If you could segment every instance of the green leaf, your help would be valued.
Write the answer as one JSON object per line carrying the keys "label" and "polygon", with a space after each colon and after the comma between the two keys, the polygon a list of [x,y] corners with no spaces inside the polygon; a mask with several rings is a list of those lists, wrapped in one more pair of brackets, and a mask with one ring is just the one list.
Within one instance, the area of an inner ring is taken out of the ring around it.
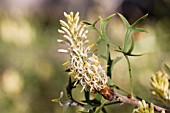
{"label": "green leaf", "polygon": [[108,101],[106,100],[107,101],[103,102],[101,106],[97,108],[95,112],[93,113],[99,113],[102,109],[104,106],[104,104]]}
{"label": "green leaf", "polygon": [[97,40],[96,43],[98,45],[102,43],[103,42],[105,41],[101,38]]}
{"label": "green leaf", "polygon": [[132,30],[135,32],[144,32],[149,33],[147,31],[141,28],[136,28]]}
{"label": "green leaf", "polygon": [[170,76],[170,67],[166,64],[164,62],[163,68],[168,75]]}
{"label": "green leaf", "polygon": [[142,56],[148,53],[140,54],[131,54],[127,53],[122,50],[115,50],[115,51],[123,53],[124,55],[131,56]]}
{"label": "green leaf", "polygon": [[99,55],[99,57],[101,57],[103,59],[108,60],[108,58],[107,57],[103,55]]}
{"label": "green leaf", "polygon": [[127,20],[124,16],[119,13],[118,14],[119,16],[123,22],[126,28],[129,28],[130,26],[129,22]]}
{"label": "green leaf", "polygon": [[113,85],[114,87],[114,84],[112,80],[108,77],[108,81],[107,84],[112,87]]}
{"label": "green leaf", "polygon": [[121,60],[122,57],[116,57],[112,62],[111,68],[113,68],[114,65],[120,60]]}
{"label": "green leaf", "polygon": [[115,44],[109,39],[102,41],[113,46],[116,48],[120,47],[119,46]]}
{"label": "green leaf", "polygon": [[101,17],[99,17],[101,21],[101,25],[100,26],[102,37],[101,38],[106,40],[107,39],[106,30],[106,26],[107,24],[115,14],[113,14],[104,19]]}
{"label": "green leaf", "polygon": [[141,28],[136,28],[136,25],[140,24],[148,15],[149,14],[147,14],[140,18],[134,23],[131,25],[129,23],[126,18],[122,15],[118,13],[119,16],[123,22],[126,28],[126,32],[124,40],[123,47],[125,53],[131,54],[132,50],[133,52],[134,46],[134,38],[132,37],[134,32],[147,32],[147,31]]}
{"label": "green leaf", "polygon": [[132,35],[131,40],[131,44],[129,49],[127,53],[130,54],[131,54],[132,50],[133,52],[134,46],[134,37]]}
{"label": "green leaf", "polygon": [[125,53],[125,55],[130,56],[141,56],[145,55],[145,53],[143,54],[131,54]]}
{"label": "green leaf", "polygon": [[124,40],[124,46],[123,44],[124,48],[123,46],[125,52],[127,52],[129,48],[130,40],[131,34],[132,36],[132,32],[129,28],[128,30],[127,28]]}
{"label": "green leaf", "polygon": [[147,13],[146,15],[145,15],[137,20],[137,21],[130,26],[133,28],[134,28],[144,20],[148,15]]}

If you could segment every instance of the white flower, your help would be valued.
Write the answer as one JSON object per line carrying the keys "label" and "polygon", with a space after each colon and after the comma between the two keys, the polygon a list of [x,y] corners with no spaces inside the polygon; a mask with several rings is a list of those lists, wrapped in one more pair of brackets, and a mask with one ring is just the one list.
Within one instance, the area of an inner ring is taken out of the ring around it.
{"label": "white flower", "polygon": [[81,90],[95,91],[99,91],[105,88],[107,83],[107,77],[106,73],[102,67],[99,60],[97,56],[92,53],[91,50],[94,46],[94,44],[87,46],[85,45],[88,43],[87,36],[88,30],[85,29],[86,25],[80,22],[79,21],[79,13],[77,12],[74,17],[73,11],[72,13],[71,11],[70,14],[64,13],[65,18],[66,16],[67,22],[60,20],[60,23],[62,27],[58,31],[59,33],[63,35],[64,40],[58,40],[58,42],[62,43],[66,42],[65,43],[69,44],[69,48],[67,49],[60,49],[57,51],[62,52],[69,53],[70,55],[70,63],[69,67],[71,71],[69,74],[72,74],[74,79],[79,82],[82,85],[83,89]]}

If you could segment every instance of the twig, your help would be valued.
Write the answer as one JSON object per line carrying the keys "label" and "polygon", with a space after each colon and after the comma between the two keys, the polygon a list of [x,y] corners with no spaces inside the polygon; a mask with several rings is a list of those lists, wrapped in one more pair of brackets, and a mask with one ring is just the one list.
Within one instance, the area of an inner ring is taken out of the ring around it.
{"label": "twig", "polygon": [[[135,97],[132,98],[132,96],[124,96],[118,93],[113,91],[113,89],[109,86],[106,87],[99,92],[106,100],[111,100],[109,101],[113,100],[120,101],[118,102],[132,104],[133,105],[138,106],[138,102],[141,100],[139,100]],[[159,106],[155,105],[154,106],[155,111],[156,111],[160,112],[164,110],[166,113],[170,113],[170,110],[168,110]],[[150,105],[152,103],[146,102]]]}

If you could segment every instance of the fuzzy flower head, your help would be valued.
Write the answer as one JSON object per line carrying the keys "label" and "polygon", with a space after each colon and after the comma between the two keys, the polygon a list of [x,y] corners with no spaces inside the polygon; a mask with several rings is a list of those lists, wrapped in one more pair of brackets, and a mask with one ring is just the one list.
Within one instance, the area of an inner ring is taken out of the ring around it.
{"label": "fuzzy flower head", "polygon": [[152,90],[152,94],[158,99],[162,101],[164,103],[168,105],[170,104],[170,90],[168,89],[169,85],[168,77],[165,73],[164,75],[160,70],[157,74],[152,76],[151,79],[151,84],[153,88]]}
{"label": "fuzzy flower head", "polygon": [[67,22],[60,20],[61,27],[62,28],[57,31],[61,34],[62,34],[64,39],[62,40],[58,40],[58,42],[63,43],[67,43],[65,44],[69,45],[68,49],[60,49],[57,51],[70,54],[70,61],[69,61],[63,65],[68,65],[70,70],[70,73],[77,82],[81,84],[83,88],[82,90],[95,91],[99,91],[105,88],[107,81],[107,77],[106,73],[102,67],[99,60],[97,56],[91,52],[92,47],[93,49],[94,44],[90,45],[91,46],[86,46],[88,42],[87,37],[88,30],[85,29],[86,25],[81,22],[79,22],[79,13],[77,12],[74,17],[74,13],[72,12],[69,13],[71,14],[68,14],[64,12],[64,16],[66,17]]}

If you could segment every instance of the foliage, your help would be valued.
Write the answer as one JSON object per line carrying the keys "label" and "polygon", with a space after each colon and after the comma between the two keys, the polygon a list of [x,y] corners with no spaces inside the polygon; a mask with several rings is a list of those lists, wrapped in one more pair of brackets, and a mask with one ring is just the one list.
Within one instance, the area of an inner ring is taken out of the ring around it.
{"label": "foliage", "polygon": [[[66,104],[61,104],[61,97],[52,101],[60,102],[61,105],[66,106],[80,106],[85,109],[80,113],[99,113],[101,110],[103,113],[107,113],[105,106],[120,103],[128,103],[136,106],[137,108],[132,112],[137,113],[154,113],[154,111],[162,112],[169,112],[168,108],[169,106],[170,95],[168,87],[169,87],[168,77],[160,72],[159,71],[158,75],[154,75],[151,79],[151,84],[153,88],[152,91],[155,97],[165,104],[167,108],[161,107],[148,102],[135,95],[133,91],[133,81],[132,68],[129,57],[135,57],[145,55],[143,54],[134,54],[133,52],[135,45],[134,37],[134,33],[139,32],[148,32],[143,29],[136,27],[149,15],[147,14],[140,18],[135,22],[131,26],[124,16],[118,13],[118,15],[122,21],[126,29],[124,40],[122,46],[112,43],[107,35],[106,31],[106,27],[108,23],[116,14],[111,15],[106,18],[98,17],[100,18],[93,23],[83,21],[85,22],[79,22],[79,13],[74,14],[72,11],[70,14],[64,13],[67,20],[67,22],[60,20],[61,25],[61,29],[57,30],[63,35],[64,40],[58,40],[58,42],[66,43],[69,45],[68,49],[59,49],[59,52],[63,52],[70,55],[70,61],[68,61],[69,75],[70,75],[69,83],[67,87],[67,94],[69,101],[66,102]],[[129,73],[130,89],[130,93],[116,85],[112,81],[112,67],[124,57],[126,59],[128,67]],[[107,56],[102,56],[107,62],[107,71],[104,70],[97,55],[95,55],[92,51],[93,46],[102,44],[100,43],[104,43],[108,52]],[[99,36],[99,37],[95,44],[89,45],[91,46],[86,46],[87,42],[88,44],[87,35],[88,31],[85,28],[91,28],[95,30]],[[73,98],[72,94],[72,90],[79,85],[83,86],[81,92],[85,91],[84,92],[84,96],[85,100],[81,101],[77,101]],[[110,50],[112,47],[118,52],[122,53],[122,57],[117,56],[115,59],[111,59]],[[170,72],[170,68],[164,63],[164,69],[168,75]],[[115,91],[115,89],[127,93],[127,96],[122,95]],[[100,19],[100,30],[95,26]],[[92,99],[91,94],[95,95]]]}

